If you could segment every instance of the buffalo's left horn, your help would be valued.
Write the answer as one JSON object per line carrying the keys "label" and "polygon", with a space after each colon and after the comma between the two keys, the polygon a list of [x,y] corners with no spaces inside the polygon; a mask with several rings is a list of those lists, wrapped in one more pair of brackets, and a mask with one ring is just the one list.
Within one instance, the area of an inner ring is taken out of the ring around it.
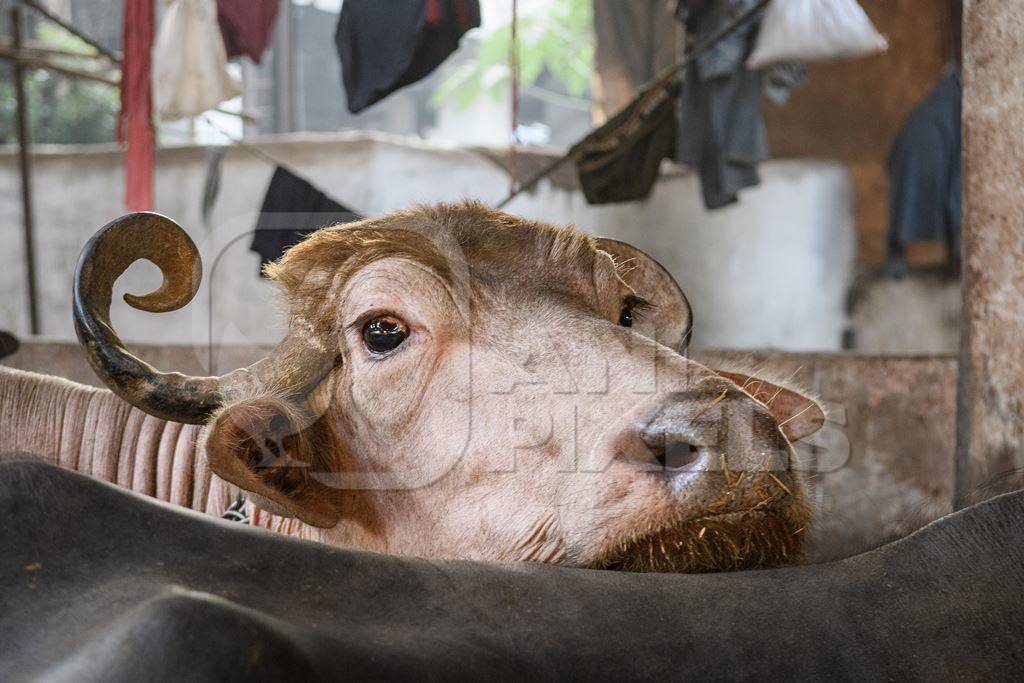
{"label": "buffalo's left horn", "polygon": [[336,364],[336,357],[303,330],[292,330],[268,356],[251,366],[220,376],[196,377],[158,371],[129,352],[110,324],[110,308],[114,283],[135,260],[145,259],[154,263],[162,273],[163,283],[157,290],[142,296],[125,294],[125,301],[134,308],[151,312],[165,312],[179,309],[192,300],[200,285],[202,265],[197,247],[183,229],[172,220],[160,214],[142,212],[126,215],[104,226],[85,246],[80,256],[75,275],[73,306],[76,332],[96,373],[118,396],[151,415],[176,422],[203,424],[223,402],[266,388],[280,395],[304,395],[317,386]]}

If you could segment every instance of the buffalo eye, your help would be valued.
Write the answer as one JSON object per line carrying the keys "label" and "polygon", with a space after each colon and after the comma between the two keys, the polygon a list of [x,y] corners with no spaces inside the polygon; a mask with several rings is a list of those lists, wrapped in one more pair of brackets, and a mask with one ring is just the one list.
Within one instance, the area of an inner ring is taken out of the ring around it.
{"label": "buffalo eye", "polygon": [[626,327],[632,327],[636,317],[652,307],[648,301],[636,295],[629,295],[624,298],[622,303],[623,307],[620,311],[619,325]]}
{"label": "buffalo eye", "polygon": [[382,316],[369,321],[363,328],[362,334],[365,345],[373,353],[382,354],[394,350],[407,338],[409,331],[407,325],[400,319],[390,316]]}
{"label": "buffalo eye", "polygon": [[627,305],[622,308],[620,313],[619,324],[624,327],[632,327],[633,323],[633,315],[632,306]]}

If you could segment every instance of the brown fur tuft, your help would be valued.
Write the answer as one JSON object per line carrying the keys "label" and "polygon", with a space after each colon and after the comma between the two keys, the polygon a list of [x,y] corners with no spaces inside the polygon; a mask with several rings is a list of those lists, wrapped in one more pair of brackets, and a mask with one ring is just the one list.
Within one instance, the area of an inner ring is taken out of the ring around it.
{"label": "brown fur tuft", "polygon": [[[619,542],[591,566],[600,569],[641,572],[703,573],[768,568],[801,563],[803,559],[802,542],[810,516],[806,501],[802,494],[787,487],[772,473],[739,472],[726,470],[723,474],[723,487],[720,499],[707,506],[708,514],[697,518],[672,520],[652,529],[642,530]],[[739,485],[744,478],[754,487],[760,502],[746,510],[729,510],[730,489]]]}
{"label": "brown fur tuft", "polygon": [[377,260],[393,257],[409,259],[430,268],[449,284],[454,279],[451,259],[464,259],[474,272],[488,272],[497,281],[517,282],[527,273],[536,280],[546,269],[552,272],[552,282],[565,282],[567,268],[580,272],[589,280],[598,254],[593,237],[572,227],[555,227],[502,213],[474,201],[421,207],[384,216],[316,231],[288,251],[280,260],[265,267],[266,275],[281,285],[292,315],[308,324],[321,336],[334,333],[336,298],[350,277],[363,267]]}

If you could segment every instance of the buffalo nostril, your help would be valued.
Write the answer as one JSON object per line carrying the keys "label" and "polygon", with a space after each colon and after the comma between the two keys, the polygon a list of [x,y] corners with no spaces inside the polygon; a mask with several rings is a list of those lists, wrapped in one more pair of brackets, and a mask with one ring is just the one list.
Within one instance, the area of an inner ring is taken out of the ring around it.
{"label": "buffalo nostril", "polygon": [[664,449],[659,449],[656,455],[656,459],[663,468],[671,470],[683,469],[694,463],[699,458],[699,448],[691,444],[684,442],[669,443]]}

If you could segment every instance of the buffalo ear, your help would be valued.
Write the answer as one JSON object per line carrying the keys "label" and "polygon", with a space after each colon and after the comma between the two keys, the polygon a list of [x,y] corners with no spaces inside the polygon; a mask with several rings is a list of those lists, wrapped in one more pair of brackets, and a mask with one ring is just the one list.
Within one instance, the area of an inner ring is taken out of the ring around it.
{"label": "buffalo ear", "polygon": [[331,527],[337,524],[340,515],[335,502],[335,492],[311,476],[311,471],[330,448],[328,431],[322,419],[307,425],[295,409],[280,399],[262,398],[240,402],[227,407],[218,414],[211,424],[205,442],[206,453],[211,469],[220,477],[261,499],[259,504],[274,513],[294,517],[312,526]]}
{"label": "buffalo ear", "polygon": [[795,391],[747,374],[716,370],[718,374],[732,381],[754,398],[764,404],[774,416],[784,436],[793,444],[817,432],[825,423],[824,411],[816,401]]}
{"label": "buffalo ear", "polygon": [[691,306],[675,279],[661,264],[641,250],[627,243],[609,238],[597,238],[597,247],[611,255],[619,267],[622,279],[641,297],[653,305],[649,315],[654,317],[655,341],[681,352],[688,347],[691,335],[693,319]]}

